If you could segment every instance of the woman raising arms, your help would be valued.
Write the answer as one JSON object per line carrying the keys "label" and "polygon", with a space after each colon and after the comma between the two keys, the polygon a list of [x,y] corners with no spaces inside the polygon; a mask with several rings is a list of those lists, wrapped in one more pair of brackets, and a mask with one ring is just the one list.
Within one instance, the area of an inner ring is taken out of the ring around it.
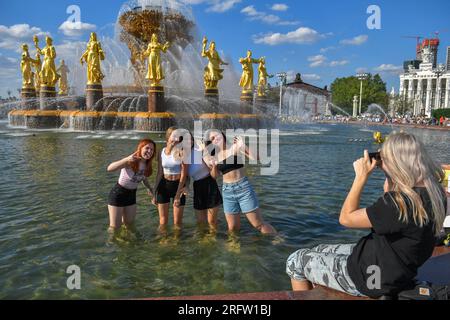
{"label": "woman raising arms", "polygon": [[247,177],[246,177],[243,163],[238,160],[243,156],[253,160],[255,159],[241,137],[235,137],[232,145],[228,147],[224,133],[213,130],[208,135],[208,139],[214,146],[217,152],[213,158],[207,161],[211,167],[211,176],[216,179],[221,173],[223,176],[223,188],[222,193],[224,210],[228,226],[229,232],[235,232],[240,230],[240,214],[245,214],[252,226],[264,234],[276,234],[276,230],[269,224],[264,221],[261,214],[257,197],[255,192]]}
{"label": "woman raising arms", "polygon": [[146,187],[150,196],[154,195],[153,191],[147,179],[152,175],[152,163],[155,156],[156,149],[156,145],[151,139],[145,139],[140,142],[135,153],[119,161],[112,163],[108,166],[108,172],[121,171],[120,176],[117,184],[114,186],[109,195],[108,207],[110,220],[109,232],[115,233],[124,223],[126,227],[133,229],[134,225],[134,221],[137,213],[136,198],[136,192],[139,184],[143,183]]}

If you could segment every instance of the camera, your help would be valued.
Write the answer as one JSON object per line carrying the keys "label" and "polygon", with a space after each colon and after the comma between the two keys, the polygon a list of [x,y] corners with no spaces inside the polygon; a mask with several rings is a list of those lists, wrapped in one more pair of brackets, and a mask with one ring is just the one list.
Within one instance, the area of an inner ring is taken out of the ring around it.
{"label": "camera", "polygon": [[378,162],[379,162],[383,161],[381,159],[381,153],[379,152],[375,152],[373,153],[369,153],[369,157],[371,161],[374,159]]}

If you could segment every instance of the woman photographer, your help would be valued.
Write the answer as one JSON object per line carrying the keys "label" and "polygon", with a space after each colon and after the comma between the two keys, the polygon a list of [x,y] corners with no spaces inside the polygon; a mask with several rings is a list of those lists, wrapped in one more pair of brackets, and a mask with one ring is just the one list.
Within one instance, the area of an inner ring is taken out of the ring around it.
{"label": "woman photographer", "polygon": [[[312,284],[318,284],[356,296],[368,296],[374,298],[385,296],[395,296],[401,291],[411,286],[419,268],[431,257],[436,241],[436,237],[442,229],[445,216],[446,200],[444,191],[440,183],[443,177],[443,171],[434,162],[420,141],[413,135],[401,132],[391,134],[381,149],[380,160],[370,159],[368,152],[364,152],[364,157],[354,162],[355,180],[342,208],[339,221],[346,228],[371,229],[371,233],[355,244],[329,245],[320,245],[312,249],[303,249],[296,252],[288,258],[286,271],[291,278],[293,290],[304,291],[312,289]],[[387,178],[384,187],[384,194],[378,201],[368,208],[360,208],[360,198],[369,177],[377,165],[385,172]]]}

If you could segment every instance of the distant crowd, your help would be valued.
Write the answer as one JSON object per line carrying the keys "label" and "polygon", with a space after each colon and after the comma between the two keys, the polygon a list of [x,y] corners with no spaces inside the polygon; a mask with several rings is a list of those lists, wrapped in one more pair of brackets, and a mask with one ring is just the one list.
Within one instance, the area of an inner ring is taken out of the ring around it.
{"label": "distant crowd", "polygon": [[367,122],[373,123],[388,124],[407,124],[416,125],[431,126],[450,127],[450,119],[442,116],[439,118],[434,117],[430,118],[425,116],[397,116],[393,118],[388,118],[383,115],[379,115],[361,116],[355,119],[355,118],[348,116],[337,115],[331,116],[326,116],[321,115],[314,117],[314,121],[333,121],[343,123],[348,123],[352,121]]}
{"label": "distant crowd", "polygon": [[13,102],[18,101],[18,98],[17,97],[13,97],[7,98],[0,97],[0,104],[2,103]]}

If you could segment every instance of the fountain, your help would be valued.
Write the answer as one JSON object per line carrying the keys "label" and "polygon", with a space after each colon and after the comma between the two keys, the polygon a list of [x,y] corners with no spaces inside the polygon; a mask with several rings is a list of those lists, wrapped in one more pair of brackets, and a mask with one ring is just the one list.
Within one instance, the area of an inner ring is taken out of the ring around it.
{"label": "fountain", "polygon": [[[45,57],[42,65],[30,57],[29,53],[24,49],[23,59],[29,72],[34,67],[38,76],[51,75],[46,84],[41,81],[38,98],[31,77],[33,72],[25,74],[21,103],[14,105],[8,115],[10,125],[35,129],[64,128],[84,131],[111,130],[163,131],[173,125],[191,128],[194,120],[200,120],[207,126],[219,128],[237,127],[244,128],[272,127],[274,119],[266,114],[270,101],[264,97],[264,88],[258,87],[258,103],[254,105],[254,95],[253,76],[249,78],[242,91],[246,96],[245,104],[239,96],[239,78],[232,68],[220,69],[221,65],[228,65],[218,54],[214,40],[207,48],[208,38],[198,42],[195,21],[189,6],[177,0],[133,0],[124,4],[119,12],[115,28],[115,39],[98,37],[93,32],[85,48],[76,49],[82,64],[70,65],[71,73],[77,76],[75,80],[78,84],[86,72],[85,95],[67,94],[67,64],[62,68],[54,69],[56,53],[49,39],[45,48],[38,48],[39,39],[34,37],[35,49]],[[58,95],[55,87],[63,72],[64,78]],[[267,83],[267,79],[260,79],[259,83]],[[250,63],[263,62],[253,59]],[[127,55],[127,61],[119,60]]]}
{"label": "fountain", "polygon": [[389,117],[385,111],[384,108],[377,104],[373,103],[368,106],[368,110],[367,113],[374,114],[381,114],[383,115],[385,119],[389,119]]}

